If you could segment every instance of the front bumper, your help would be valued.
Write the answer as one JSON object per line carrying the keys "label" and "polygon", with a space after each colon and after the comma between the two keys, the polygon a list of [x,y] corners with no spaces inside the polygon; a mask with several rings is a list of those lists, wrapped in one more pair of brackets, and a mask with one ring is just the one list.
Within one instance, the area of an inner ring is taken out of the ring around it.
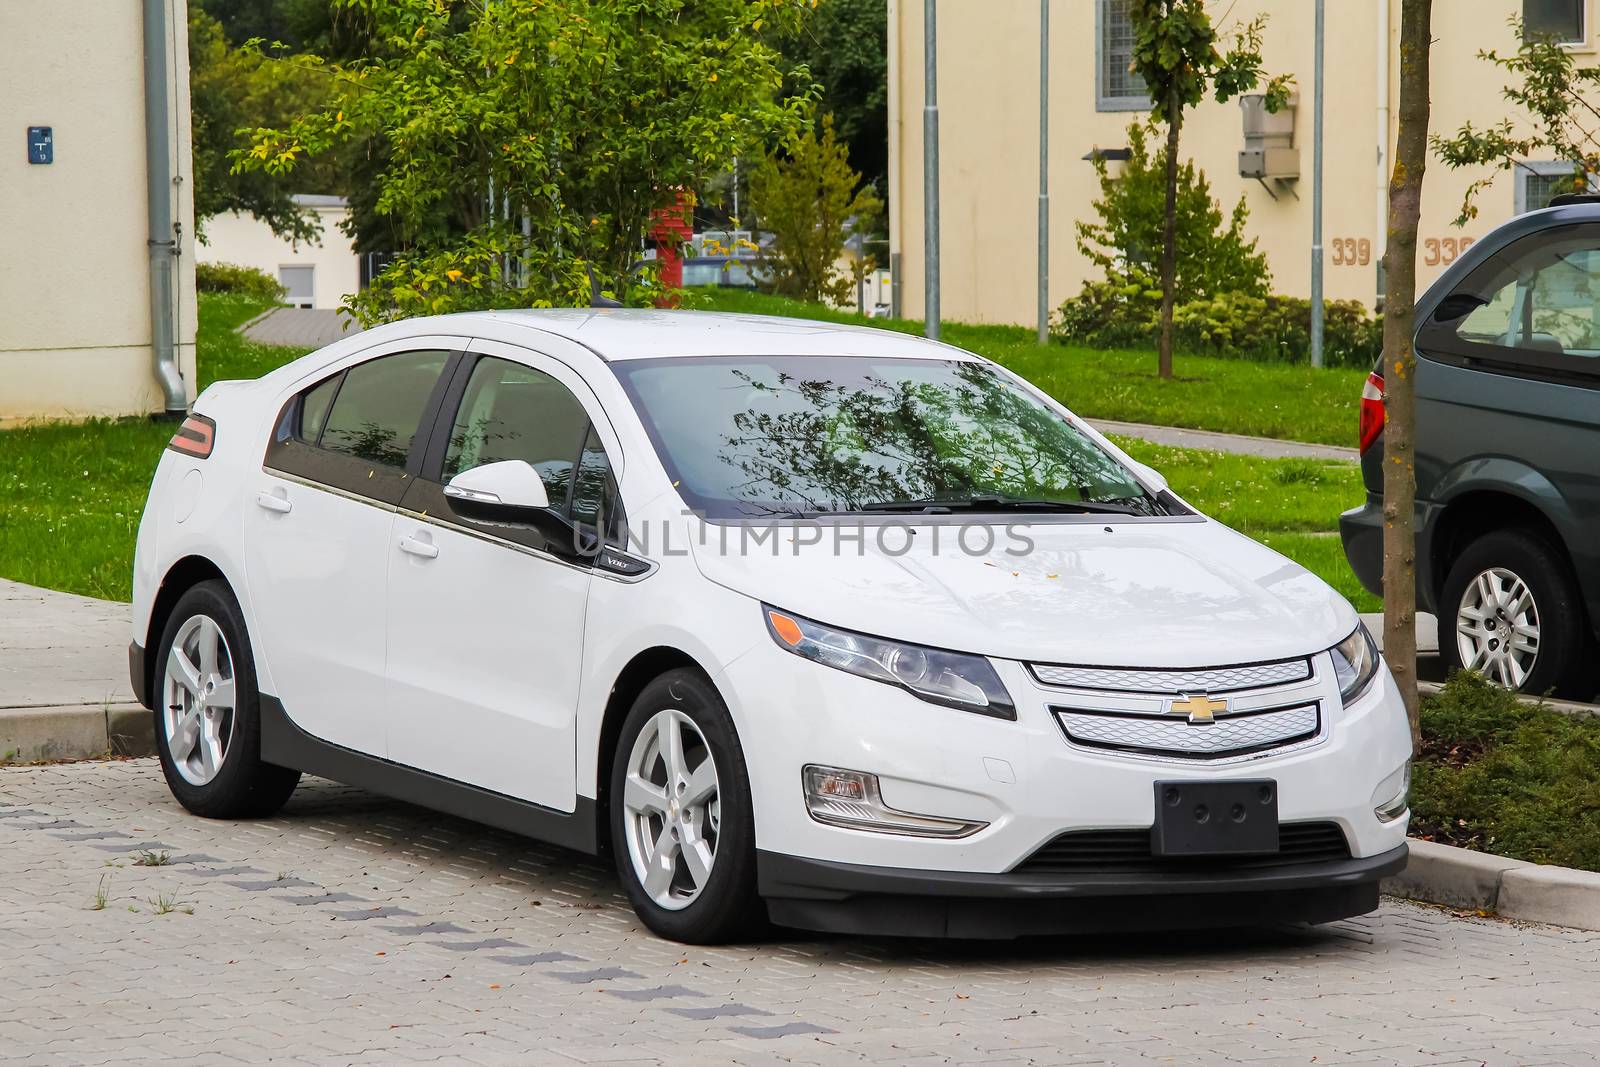
{"label": "front bumper", "polygon": [[[1363,698],[1344,708],[1327,655],[1316,656],[1312,693],[1324,710],[1321,731],[1312,739],[1237,758],[1193,761],[1097,750],[1071,743],[1050,709],[1067,698],[1016,662],[991,660],[1015,702],[1018,719],[1008,721],[932,705],[900,690],[812,663],[770,645],[756,645],[715,678],[736,722],[749,774],[764,892],[783,922],[840,929],[887,929],[900,902],[918,900],[917,913],[927,912],[929,900],[977,900],[953,910],[993,909],[994,900],[1043,901],[1046,914],[1013,924],[1020,930],[1076,928],[1093,911],[1133,912],[1094,920],[1094,928],[1226,922],[1235,896],[1253,901],[1241,915],[1264,914],[1262,895],[1308,893],[1300,917],[1353,914],[1375,906],[1377,880],[1404,857],[1405,819],[1384,822],[1374,816],[1374,791],[1410,758],[1410,738],[1400,696],[1386,670]],[[1149,831],[1155,819],[1154,782],[1264,779],[1277,781],[1279,822],[1336,824],[1345,839],[1348,860],[1317,856],[1324,866],[1294,865],[1183,882],[1149,872],[1116,877],[1044,876],[1019,871],[1045,846],[1067,831]],[[877,774],[885,804],[902,811],[987,824],[969,837],[940,840],[824,825],[809,816],[802,791],[802,769],[807,763]],[[941,903],[912,924],[919,930],[961,929],[971,924]],[[838,914],[864,908],[884,919],[860,925]],[[1206,916],[1185,904],[1184,897],[1204,893]],[[1090,897],[1109,903],[1079,908]],[[1117,897],[1145,903],[1115,905]]]}
{"label": "front bumper", "polygon": [[758,885],[774,921],[786,926],[840,933],[972,938],[1010,938],[1051,934],[1210,928],[1283,921],[1328,922],[1371,911],[1377,906],[1379,881],[1404,869],[1409,849],[1403,844],[1376,856],[1249,871],[1207,871],[1131,874],[1086,873],[1070,876],[1018,873],[997,874],[899,869],[807,859],[768,852],[758,852]]}

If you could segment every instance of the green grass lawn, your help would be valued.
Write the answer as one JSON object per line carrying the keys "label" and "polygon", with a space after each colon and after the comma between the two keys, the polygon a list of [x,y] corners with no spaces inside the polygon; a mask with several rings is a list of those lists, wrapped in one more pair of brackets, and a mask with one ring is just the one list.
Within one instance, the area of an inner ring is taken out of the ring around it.
{"label": "green grass lawn", "polygon": [[[0,432],[0,576],[35,585],[111,600],[130,599],[133,545],[151,476],[175,424],[144,418],[33,425]],[[232,331],[268,305],[219,294],[201,294],[197,371],[201,388],[219,379],[257,376],[301,354],[298,350],[253,345]]]}
{"label": "green grass lawn", "polygon": [[[129,599],[133,545],[151,474],[173,427],[171,423],[137,418],[43,425],[0,431],[0,577],[112,600]],[[1133,456],[1164,473],[1175,491],[1208,514],[1284,553],[1329,581],[1363,610],[1375,610],[1375,600],[1358,587],[1334,531],[1338,513],[1361,500],[1360,474],[1353,464],[1292,459],[1270,460],[1169,447],[1123,438],[1117,442]],[[200,306],[198,369],[201,388],[215,380],[255,377],[299,355],[299,350],[252,345],[233,331],[266,306],[230,295],[202,294]]]}
{"label": "green grass lawn", "polygon": [[[1347,446],[1356,444],[1358,399],[1367,372],[1353,369],[1314,369],[1301,365],[1177,354],[1174,379],[1163,381],[1155,375],[1156,357],[1153,352],[1104,351],[1058,344],[1039,347],[1034,331],[1023,327],[945,323],[941,338],[1000,363],[1043,388],[1082,417],[1146,423]],[[688,307],[861,323],[921,335],[923,323],[913,320],[868,319],[818,305],[738,290],[706,289],[692,291],[685,303]]]}

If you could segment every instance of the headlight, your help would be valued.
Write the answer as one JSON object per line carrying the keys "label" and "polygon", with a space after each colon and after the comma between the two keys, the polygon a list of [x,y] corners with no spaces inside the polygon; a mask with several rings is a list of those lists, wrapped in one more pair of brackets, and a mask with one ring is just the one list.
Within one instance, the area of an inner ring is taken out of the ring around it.
{"label": "headlight", "polygon": [[1016,710],[992,666],[984,657],[880,639],[827,626],[764,606],[762,610],[772,637],[781,647],[797,655],[840,670],[902,688],[924,700],[949,707],[1015,721]]}
{"label": "headlight", "polygon": [[1364,624],[1360,624],[1352,634],[1330,650],[1343,703],[1349,705],[1365,693],[1378,673],[1380,658],[1374,640]]}

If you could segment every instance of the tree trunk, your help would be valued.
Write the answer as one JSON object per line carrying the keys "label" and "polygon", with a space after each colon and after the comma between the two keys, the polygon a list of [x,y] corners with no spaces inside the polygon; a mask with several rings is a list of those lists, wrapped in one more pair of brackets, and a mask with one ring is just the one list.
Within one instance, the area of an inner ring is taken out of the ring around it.
{"label": "tree trunk", "polygon": [[1183,113],[1177,94],[1173,93],[1168,103],[1166,148],[1165,203],[1160,283],[1162,292],[1158,349],[1158,372],[1161,379],[1170,379],[1173,375],[1173,319],[1175,299],[1176,252],[1176,208],[1179,142]]}
{"label": "tree trunk", "polygon": [[1417,234],[1426,158],[1429,117],[1429,58],[1432,0],[1403,0],[1401,7],[1400,92],[1395,160],[1389,186],[1383,350],[1387,415],[1383,438],[1384,498],[1384,654],[1403,697],[1411,727],[1414,752],[1420,741],[1416,668],[1415,477],[1414,313]]}

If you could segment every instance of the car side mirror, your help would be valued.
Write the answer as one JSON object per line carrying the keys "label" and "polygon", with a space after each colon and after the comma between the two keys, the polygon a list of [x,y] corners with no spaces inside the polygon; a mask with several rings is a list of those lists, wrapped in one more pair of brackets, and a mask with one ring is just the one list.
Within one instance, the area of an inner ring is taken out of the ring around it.
{"label": "car side mirror", "polygon": [[1478,308],[1487,305],[1489,301],[1474,294],[1463,292],[1457,292],[1445,297],[1437,306],[1433,314],[1433,320],[1442,323],[1449,323],[1463,318]]}
{"label": "car side mirror", "polygon": [[459,473],[445,485],[444,494],[459,511],[472,517],[505,522],[532,523],[549,514],[550,502],[542,478],[530,464],[522,460],[507,460],[482,465]]}

